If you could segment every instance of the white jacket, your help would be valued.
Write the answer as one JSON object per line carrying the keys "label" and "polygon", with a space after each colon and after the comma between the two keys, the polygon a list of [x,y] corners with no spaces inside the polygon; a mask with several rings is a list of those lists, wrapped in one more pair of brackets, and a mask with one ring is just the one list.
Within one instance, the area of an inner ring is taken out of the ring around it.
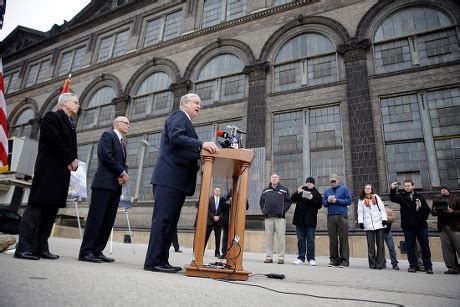
{"label": "white jacket", "polygon": [[358,223],[364,223],[364,231],[371,231],[383,228],[387,228],[382,225],[382,220],[387,220],[386,210],[382,201],[378,195],[374,194],[377,201],[377,205],[372,204],[368,207],[365,205],[363,200],[359,199],[358,204]]}

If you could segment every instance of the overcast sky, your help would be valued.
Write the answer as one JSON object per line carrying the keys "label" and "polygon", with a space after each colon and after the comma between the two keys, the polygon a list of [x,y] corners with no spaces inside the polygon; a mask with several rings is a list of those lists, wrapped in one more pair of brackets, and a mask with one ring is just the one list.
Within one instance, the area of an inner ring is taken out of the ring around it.
{"label": "overcast sky", "polygon": [[91,1],[89,0],[7,0],[6,13],[5,13],[3,29],[0,32],[0,41],[4,39],[10,33],[19,25],[45,32],[51,29],[51,27],[55,24],[61,25],[66,19],[68,22],[72,18]]}

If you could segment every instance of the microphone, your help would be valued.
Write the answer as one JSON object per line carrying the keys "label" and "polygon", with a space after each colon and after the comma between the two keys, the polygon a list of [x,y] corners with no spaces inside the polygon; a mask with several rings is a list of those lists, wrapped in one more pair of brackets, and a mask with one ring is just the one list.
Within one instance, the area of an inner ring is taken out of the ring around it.
{"label": "microphone", "polygon": [[242,134],[246,134],[246,132],[241,130],[237,127],[235,126],[227,125],[226,129],[228,129],[232,131],[232,132],[234,131],[233,135],[234,134],[238,133]]}
{"label": "microphone", "polygon": [[265,274],[268,278],[279,279],[284,279],[285,277],[285,275],[284,274],[268,273],[270,274]]}
{"label": "microphone", "polygon": [[226,132],[223,131],[219,129],[216,134],[219,137],[221,137],[226,139],[230,138],[230,135]]}

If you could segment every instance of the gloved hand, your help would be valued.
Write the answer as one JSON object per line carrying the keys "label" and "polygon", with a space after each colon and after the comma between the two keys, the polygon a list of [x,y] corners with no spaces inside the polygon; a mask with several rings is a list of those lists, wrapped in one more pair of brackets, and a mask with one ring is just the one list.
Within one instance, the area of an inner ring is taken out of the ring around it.
{"label": "gloved hand", "polygon": [[382,220],[382,224],[383,226],[387,226],[388,224],[389,223],[385,220]]}
{"label": "gloved hand", "polygon": [[360,229],[364,229],[364,224],[363,223],[359,223],[359,225]]}

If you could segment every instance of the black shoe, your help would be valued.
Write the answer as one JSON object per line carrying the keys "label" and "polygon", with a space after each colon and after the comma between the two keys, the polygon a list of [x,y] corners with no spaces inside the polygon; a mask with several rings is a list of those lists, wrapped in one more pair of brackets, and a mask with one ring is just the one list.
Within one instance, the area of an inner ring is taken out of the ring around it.
{"label": "black shoe", "polygon": [[172,264],[166,263],[165,266],[171,268],[178,270],[176,271],[180,271],[183,269],[180,267],[170,265]]}
{"label": "black shoe", "polygon": [[215,257],[220,258],[221,256],[219,252],[216,252],[215,255]]}
{"label": "black shoe", "polygon": [[101,263],[102,261],[103,260],[99,257],[98,257],[92,253],[90,253],[86,255],[80,255],[78,258],[79,261],[82,261],[96,263]]}
{"label": "black shoe", "polygon": [[220,259],[225,259],[226,258],[226,254],[222,254],[219,258]]}
{"label": "black shoe", "polygon": [[181,253],[183,252],[179,249],[176,249],[175,252],[177,253]]}
{"label": "black shoe", "polygon": [[116,260],[113,258],[107,257],[102,253],[101,252],[98,256],[101,260],[102,262],[106,262],[108,263],[113,262]]}
{"label": "black shoe", "polygon": [[48,251],[49,252],[44,252],[39,254],[40,258],[44,259],[55,260],[59,259],[59,255],[57,255],[53,254]]}
{"label": "black shoe", "polygon": [[149,271],[159,272],[168,273],[177,273],[178,271],[178,270],[172,267],[169,267],[165,265],[161,265],[157,266],[144,266],[144,270]]}
{"label": "black shoe", "polygon": [[31,252],[17,252],[14,254],[14,258],[30,260],[38,260],[41,258],[35,254]]}

